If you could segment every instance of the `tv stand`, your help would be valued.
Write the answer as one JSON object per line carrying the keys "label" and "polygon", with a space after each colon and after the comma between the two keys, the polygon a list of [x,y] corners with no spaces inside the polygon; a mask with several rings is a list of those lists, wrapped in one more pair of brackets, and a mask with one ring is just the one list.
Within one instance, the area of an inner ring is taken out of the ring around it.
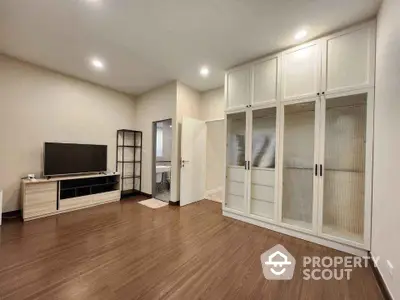
{"label": "tv stand", "polygon": [[30,180],[26,179],[22,179],[22,191],[23,219],[25,221],[57,214],[120,200],[121,196],[120,184],[121,176],[117,173],[111,174],[97,174],[76,176],[58,177],[54,177],[43,179]]}

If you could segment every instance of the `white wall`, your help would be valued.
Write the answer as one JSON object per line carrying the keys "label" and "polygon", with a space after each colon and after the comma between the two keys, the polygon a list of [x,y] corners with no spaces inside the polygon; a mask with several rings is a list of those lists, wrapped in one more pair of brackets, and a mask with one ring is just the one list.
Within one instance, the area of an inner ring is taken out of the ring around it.
{"label": "white wall", "polygon": [[222,87],[201,93],[200,118],[206,121],[207,127],[207,142],[206,165],[206,198],[214,200],[222,201],[224,180],[225,150],[225,124],[224,126],[225,109],[224,88]]}
{"label": "white wall", "polygon": [[0,189],[3,189],[3,212],[11,211],[19,209],[20,179],[29,173],[42,174],[42,148],[45,141],[69,142],[103,144],[108,144],[108,170],[115,170],[116,136],[116,131],[121,128],[134,129],[135,117],[135,105],[133,100],[126,95],[84,82],[67,77],[0,55]]}
{"label": "white wall", "polygon": [[[135,102],[136,106],[136,128],[143,132],[143,141],[142,176],[142,192],[152,194],[152,174],[153,152],[152,130],[154,121],[158,121],[172,118],[173,129],[173,136],[175,136],[176,126],[174,126],[176,118],[177,98],[177,83],[174,82],[152,90],[138,97]],[[176,187],[177,175],[177,164],[173,162],[171,169],[171,201],[177,201],[172,195],[175,191]],[[176,148],[173,144],[172,157],[171,161],[175,162],[177,158],[176,153]]]}
{"label": "white wall", "polygon": [[[384,0],[378,16],[377,36],[376,85],[374,149],[373,209],[372,232],[372,255],[380,257],[379,269],[394,298],[400,299],[400,245],[399,233],[400,223],[399,213],[400,209],[400,204],[398,188],[400,180],[399,170],[400,166],[399,154],[400,150],[400,141],[398,131],[400,124],[400,31],[400,20],[399,16],[400,8],[400,0]],[[386,260],[390,260],[395,268],[392,278],[389,273]]]}
{"label": "white wall", "polygon": [[221,88],[215,89],[202,93],[201,94],[201,100],[200,115],[201,119],[206,121],[223,119],[224,117],[225,106],[224,93],[224,89],[222,86]]}
{"label": "white wall", "polygon": [[207,139],[206,162],[206,198],[219,201],[222,201],[223,194],[224,180],[225,154],[226,149],[225,144],[225,125],[224,120],[219,120],[217,121],[213,121],[207,122]]}
{"label": "white wall", "polygon": [[176,126],[177,130],[174,135],[175,139],[174,146],[175,153],[178,159],[175,163],[175,167],[179,170],[177,179],[175,182],[171,180],[172,186],[175,186],[175,190],[171,192],[171,198],[180,200],[180,168],[181,146],[181,135],[182,117],[188,117],[198,119],[200,119],[200,106],[201,108],[200,94],[195,90],[180,82],[177,82],[177,93],[176,122]]}

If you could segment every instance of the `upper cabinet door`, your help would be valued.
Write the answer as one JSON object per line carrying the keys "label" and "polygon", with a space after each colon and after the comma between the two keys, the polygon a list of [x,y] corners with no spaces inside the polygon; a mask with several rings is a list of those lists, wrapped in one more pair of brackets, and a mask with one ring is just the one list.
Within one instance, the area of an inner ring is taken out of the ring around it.
{"label": "upper cabinet door", "polygon": [[282,87],[282,99],[284,100],[301,99],[315,97],[320,91],[320,77],[321,55],[321,50],[320,41],[318,40],[286,51],[282,53],[283,66]]}
{"label": "upper cabinet door", "polygon": [[227,91],[226,100],[227,110],[237,109],[244,108],[251,103],[251,66],[245,66],[238,69],[233,70],[227,73],[226,77]]}
{"label": "upper cabinet door", "polygon": [[273,56],[260,61],[255,63],[253,67],[254,92],[252,104],[254,106],[260,105],[266,103],[273,102],[277,101],[278,97],[279,76],[279,72],[280,56]]}
{"label": "upper cabinet door", "polygon": [[375,22],[370,22],[360,26],[351,28],[342,32],[333,35],[324,39],[324,44],[322,72],[322,90],[329,94],[345,91],[370,87],[374,87],[375,57]]}

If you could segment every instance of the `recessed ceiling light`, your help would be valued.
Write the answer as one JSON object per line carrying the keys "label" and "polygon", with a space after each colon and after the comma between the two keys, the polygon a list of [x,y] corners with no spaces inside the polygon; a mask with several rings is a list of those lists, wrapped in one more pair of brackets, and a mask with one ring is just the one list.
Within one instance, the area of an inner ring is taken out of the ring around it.
{"label": "recessed ceiling light", "polygon": [[209,68],[205,66],[203,66],[200,70],[200,75],[203,77],[208,77],[208,76],[210,72]]}
{"label": "recessed ceiling light", "polygon": [[300,40],[306,37],[307,36],[307,32],[306,30],[302,30],[298,32],[297,32],[295,36],[296,41],[297,40]]}
{"label": "recessed ceiling light", "polygon": [[91,64],[95,69],[99,70],[103,70],[105,66],[104,67],[104,62],[98,58],[92,58],[91,60]]}

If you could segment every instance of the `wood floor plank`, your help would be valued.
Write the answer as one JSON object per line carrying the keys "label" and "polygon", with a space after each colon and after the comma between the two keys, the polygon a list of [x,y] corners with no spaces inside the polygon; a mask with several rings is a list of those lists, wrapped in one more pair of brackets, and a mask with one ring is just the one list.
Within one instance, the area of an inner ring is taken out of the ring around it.
{"label": "wood floor plank", "polygon": [[[302,280],[302,256],[337,256],[343,253],[222,216],[220,204],[210,201],[203,201],[183,207],[169,206],[154,210],[138,204],[137,198],[24,223],[17,221],[7,221],[0,228],[0,299],[60,299],[207,299],[302,299],[358,299],[379,300],[383,298],[370,268],[356,268],[350,280],[330,281]],[[259,255],[277,244],[282,244],[297,260],[294,278],[290,281],[269,281],[264,278]]]}

